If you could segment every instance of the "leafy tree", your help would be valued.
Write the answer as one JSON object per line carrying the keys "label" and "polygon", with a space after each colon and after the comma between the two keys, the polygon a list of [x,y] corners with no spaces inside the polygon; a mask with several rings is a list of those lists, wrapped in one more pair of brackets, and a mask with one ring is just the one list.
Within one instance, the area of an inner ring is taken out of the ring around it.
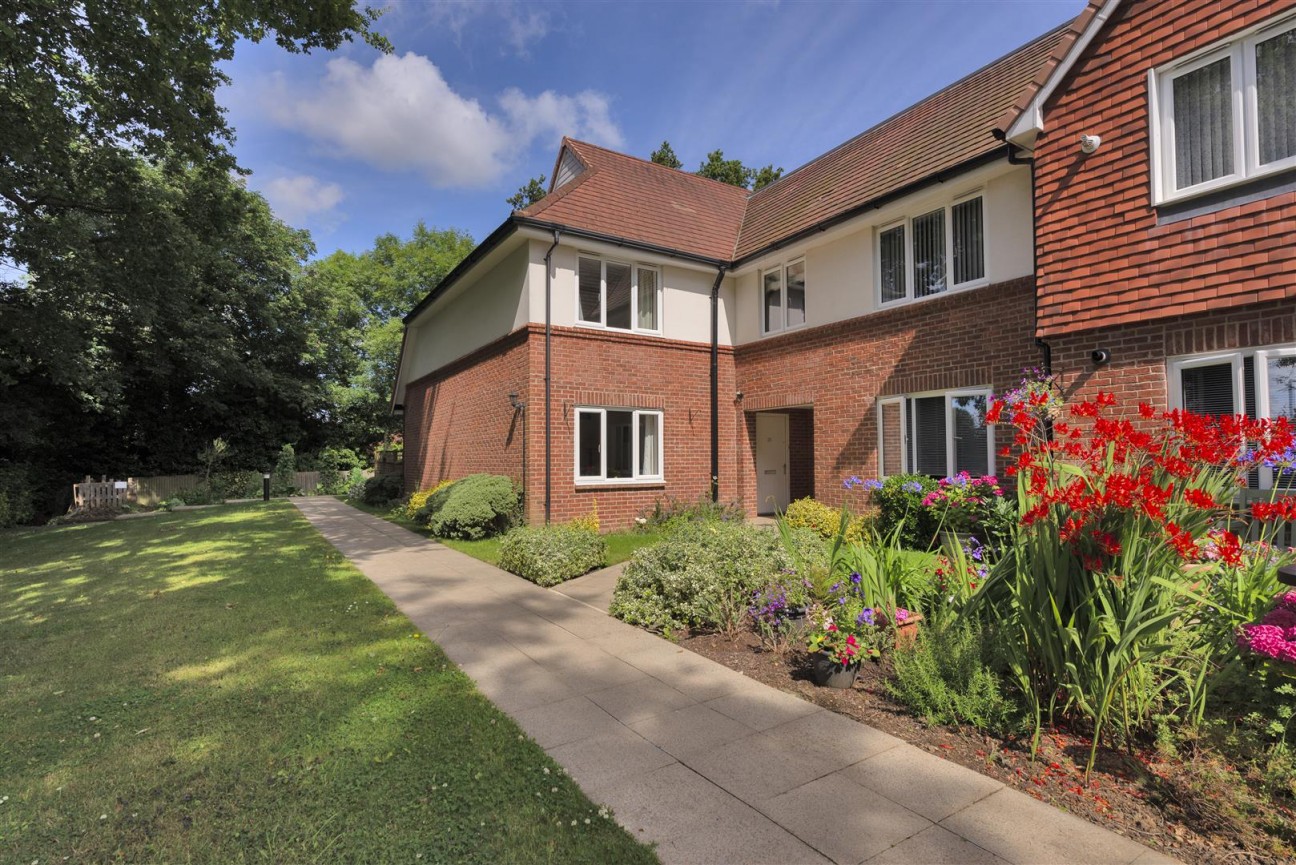
{"label": "leafy tree", "polygon": [[701,176],[746,189],[759,189],[780,178],[783,168],[775,169],[772,164],[756,169],[745,166],[740,160],[734,159],[725,160],[722,150],[718,149],[709,153],[696,173]]}
{"label": "leafy tree", "polygon": [[373,248],[357,256],[340,251],[308,266],[299,281],[300,290],[316,310],[321,327],[315,358],[324,372],[326,394],[325,439],[334,446],[363,450],[399,427],[389,410],[403,336],[402,317],[443,279],[475,247],[472,237],[458,230],[434,230],[419,222],[408,240],[389,233],[376,238]]}
{"label": "leafy tree", "polygon": [[752,190],[758,190],[780,179],[783,172],[782,167],[775,169],[771,163],[754,171],[752,175]]}
{"label": "leafy tree", "polygon": [[391,50],[387,41],[369,29],[380,13],[370,8],[355,9],[349,0],[286,0],[274,3],[216,3],[182,0],[160,3],[143,0],[81,4],[12,0],[5,4],[0,41],[0,154],[0,257],[16,260],[9,245],[18,224],[73,210],[94,214],[111,205],[94,194],[118,162],[116,152],[124,149],[152,161],[213,162],[213,168],[232,170],[235,164],[227,147],[233,135],[216,100],[217,89],[230,81],[220,65],[232,59],[237,41],[271,39],[288,51],[332,50],[358,36],[381,50]]}
{"label": "leafy tree", "polygon": [[671,168],[676,169],[682,168],[683,164],[676,155],[668,140],[664,140],[661,145],[657,150],[653,151],[650,157],[651,162]]}
{"label": "leafy tree", "polygon": [[520,187],[515,195],[509,197],[505,200],[513,210],[520,210],[543,199],[547,193],[545,184],[546,176],[542,174],[537,178],[532,178],[524,185]]}

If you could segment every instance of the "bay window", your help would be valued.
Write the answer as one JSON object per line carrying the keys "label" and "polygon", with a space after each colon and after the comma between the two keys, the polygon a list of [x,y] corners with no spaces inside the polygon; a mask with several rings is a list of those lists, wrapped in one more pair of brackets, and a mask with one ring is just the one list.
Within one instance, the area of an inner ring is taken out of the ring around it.
{"label": "bay window", "polygon": [[660,331],[661,282],[659,269],[646,266],[582,256],[578,259],[577,278],[577,323],[584,325],[605,327],[609,329],[656,333]]}
{"label": "bay window", "polygon": [[882,228],[878,233],[878,266],[879,304],[885,305],[921,299],[948,291],[974,287],[984,283],[986,277],[985,224],[982,195],[975,194]]}
{"label": "bay window", "polygon": [[575,435],[576,477],[577,482],[630,481],[649,481],[663,479],[662,411],[598,408],[577,408],[576,413]]}
{"label": "bay window", "polygon": [[1296,20],[1256,28],[1187,59],[1149,73],[1154,143],[1152,150],[1154,204],[1203,193],[1296,166]]}
{"label": "bay window", "polygon": [[985,421],[989,398],[989,390],[976,389],[884,398],[878,401],[878,467],[883,476],[905,473],[924,474],[939,478],[965,471],[974,476],[993,474],[995,463],[993,427]]}

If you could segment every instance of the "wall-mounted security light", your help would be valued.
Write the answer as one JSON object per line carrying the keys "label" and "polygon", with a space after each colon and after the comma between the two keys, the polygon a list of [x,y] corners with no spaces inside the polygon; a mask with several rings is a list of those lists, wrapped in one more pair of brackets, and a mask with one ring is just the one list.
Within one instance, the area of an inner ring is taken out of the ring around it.
{"label": "wall-mounted security light", "polygon": [[735,401],[743,401],[743,391],[737,391],[735,395]]}
{"label": "wall-mounted security light", "polygon": [[1080,142],[1080,146],[1081,152],[1087,155],[1095,152],[1100,146],[1102,142],[1101,136],[1097,135],[1086,135],[1081,135]]}
{"label": "wall-mounted security light", "polygon": [[1107,364],[1111,361],[1111,353],[1109,349],[1100,348],[1092,351],[1091,356],[1092,363],[1096,366],[1101,366]]}
{"label": "wall-mounted security light", "polygon": [[510,406],[515,410],[524,410],[526,407],[525,403],[520,401],[518,392],[512,390],[508,395]]}

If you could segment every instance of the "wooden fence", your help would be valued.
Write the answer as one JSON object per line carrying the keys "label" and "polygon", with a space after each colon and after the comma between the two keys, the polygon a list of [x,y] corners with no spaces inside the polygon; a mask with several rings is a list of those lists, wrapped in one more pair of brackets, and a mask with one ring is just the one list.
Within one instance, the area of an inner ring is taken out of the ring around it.
{"label": "wooden fence", "polygon": [[[184,493],[198,486],[202,481],[201,475],[184,475],[160,476],[129,478],[124,481],[110,480],[103,478],[96,482],[88,475],[83,483],[73,484],[73,505],[78,508],[92,508],[112,506],[120,507],[129,504],[151,507],[178,495],[183,497]],[[294,485],[302,495],[314,495],[319,493],[320,475],[318,471],[296,472]],[[256,498],[261,495],[258,487]]]}

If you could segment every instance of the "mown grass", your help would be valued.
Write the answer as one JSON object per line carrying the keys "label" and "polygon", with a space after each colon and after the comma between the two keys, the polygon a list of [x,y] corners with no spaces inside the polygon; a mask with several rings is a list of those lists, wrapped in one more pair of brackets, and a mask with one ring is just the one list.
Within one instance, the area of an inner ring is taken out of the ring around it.
{"label": "mown grass", "polygon": [[0,570],[0,860],[170,862],[653,862],[655,858],[588,800],[573,783],[362,575],[339,555],[288,503],[276,502],[170,514],[136,520],[4,534]]}
{"label": "mown grass", "polygon": [[[656,532],[625,531],[607,533],[603,535],[607,545],[607,565],[613,565],[628,560],[636,550],[657,542],[663,538]],[[498,565],[500,542],[499,536],[477,540],[433,539],[438,542],[492,565]],[[347,501],[353,506],[402,526],[427,537],[432,537],[427,527],[406,518],[399,510],[389,506],[371,506],[356,502]]]}

